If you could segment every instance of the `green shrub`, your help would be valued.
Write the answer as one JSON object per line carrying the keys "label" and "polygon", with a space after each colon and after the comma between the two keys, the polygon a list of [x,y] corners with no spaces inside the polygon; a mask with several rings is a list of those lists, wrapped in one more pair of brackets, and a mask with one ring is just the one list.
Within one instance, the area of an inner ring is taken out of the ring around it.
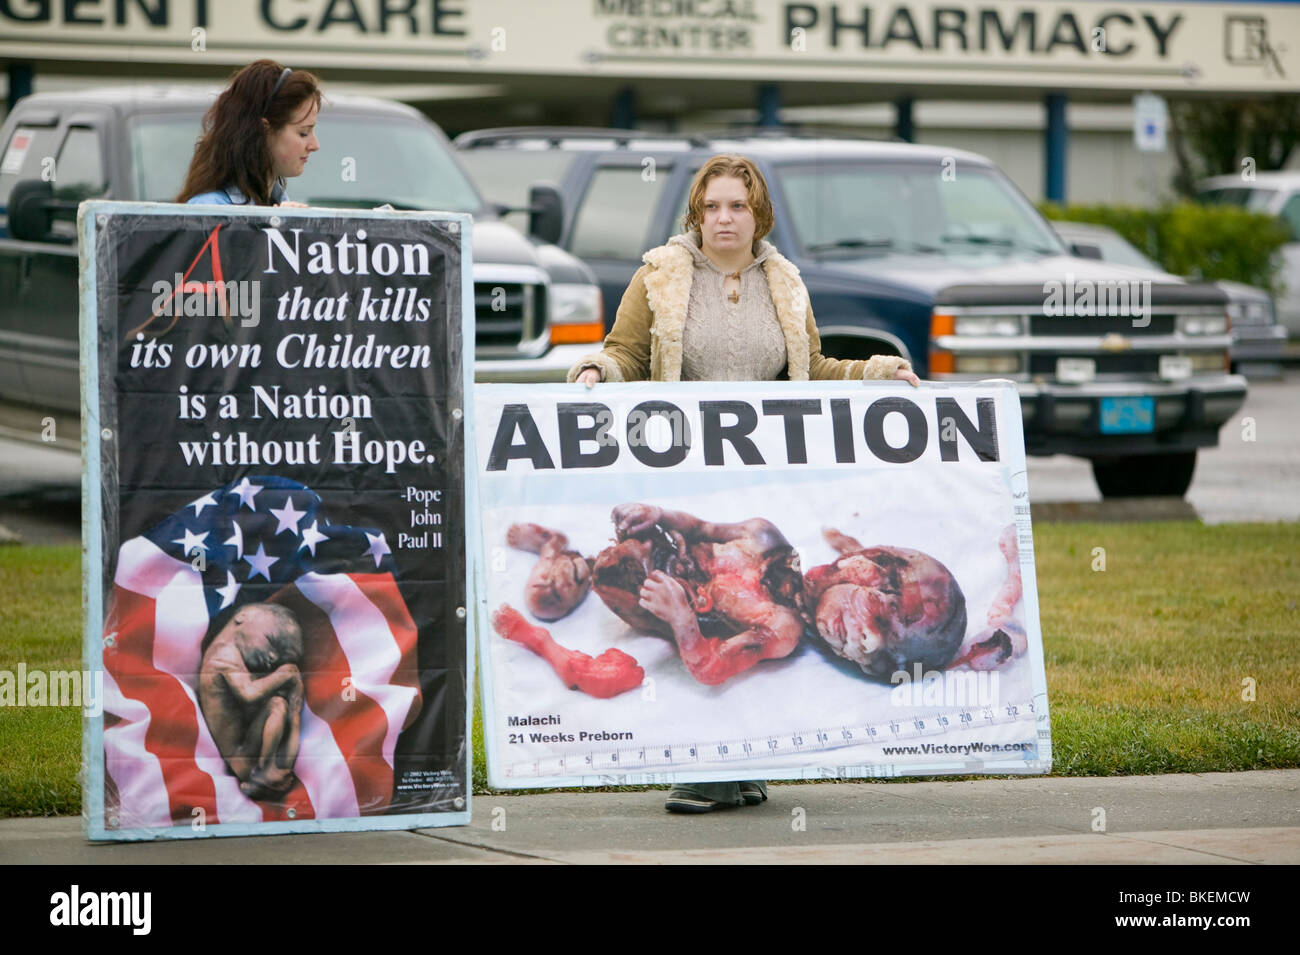
{"label": "green shrub", "polygon": [[1204,281],[1231,280],[1267,289],[1276,295],[1281,291],[1281,247],[1291,239],[1287,229],[1277,218],[1232,207],[1179,203],[1151,209],[1098,204],[1061,206],[1053,203],[1041,203],[1038,208],[1050,219],[1091,223],[1110,227],[1170,273]]}

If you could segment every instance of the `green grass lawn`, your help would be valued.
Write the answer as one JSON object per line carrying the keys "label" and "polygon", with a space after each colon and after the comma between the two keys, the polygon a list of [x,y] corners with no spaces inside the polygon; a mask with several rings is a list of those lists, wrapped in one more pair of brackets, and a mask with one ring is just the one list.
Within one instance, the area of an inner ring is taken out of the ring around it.
{"label": "green grass lawn", "polygon": [[[1054,751],[1053,775],[1113,775],[1300,767],[1300,526],[1290,524],[1203,525],[1181,524],[1044,524],[1035,528],[1036,561]],[[10,548],[0,548],[0,670],[15,670],[21,660],[30,668],[80,669],[80,552],[75,548]],[[46,707],[0,708],[0,816],[79,813],[80,717],[76,709]],[[475,792],[486,791],[482,739],[474,732]],[[1243,699],[1244,681],[1252,681],[1254,700]]]}
{"label": "green grass lawn", "polygon": [[[19,662],[25,662],[28,669],[81,670],[81,551],[76,547],[37,548],[0,546],[0,670],[16,671]],[[77,707],[44,707],[0,708],[0,816],[80,813],[81,718]]]}

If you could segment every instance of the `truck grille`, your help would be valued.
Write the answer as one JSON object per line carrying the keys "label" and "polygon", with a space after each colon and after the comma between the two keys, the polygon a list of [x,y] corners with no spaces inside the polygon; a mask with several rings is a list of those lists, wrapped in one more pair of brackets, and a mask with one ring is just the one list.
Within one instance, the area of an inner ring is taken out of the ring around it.
{"label": "truck grille", "polygon": [[481,281],[475,283],[475,339],[477,347],[515,348],[536,338],[547,326],[545,287],[539,284],[512,282],[493,282]]}
{"label": "truck grille", "polygon": [[[1132,352],[1122,354],[1094,353],[1083,355],[1071,353],[1070,357],[1094,359],[1096,374],[1126,374],[1159,375],[1160,352]],[[1031,375],[1055,376],[1058,354],[1038,354],[1030,352],[1029,357],[1029,371]]]}
{"label": "truck grille", "polygon": [[1140,326],[1135,324],[1144,320],[1127,316],[1063,316],[1031,315],[1030,320],[1031,334],[1037,336],[1060,336],[1117,334],[1126,336],[1171,335],[1175,330],[1175,316],[1171,314],[1154,314],[1149,316],[1149,324]]}

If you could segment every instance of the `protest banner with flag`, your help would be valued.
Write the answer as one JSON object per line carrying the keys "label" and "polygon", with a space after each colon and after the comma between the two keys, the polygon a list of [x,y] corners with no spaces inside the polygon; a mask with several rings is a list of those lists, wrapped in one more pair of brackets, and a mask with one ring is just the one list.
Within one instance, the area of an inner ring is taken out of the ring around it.
{"label": "protest banner with flag", "polygon": [[87,669],[104,671],[105,712],[85,722],[85,823],[91,839],[139,839],[455,825],[469,820],[469,649],[465,510],[475,493],[465,482],[463,410],[471,396],[462,347],[473,315],[468,215],[237,207],[216,214],[178,205],[96,202],[82,205],[84,511]]}
{"label": "protest banner with flag", "polygon": [[[104,658],[109,719],[104,735],[107,777],[117,794],[115,809],[121,827],[188,825],[200,808],[209,823],[350,817],[387,810],[392,788],[396,736],[419,715],[420,696],[415,656],[417,630],[393,577],[393,559],[382,532],[333,524],[325,518],[319,496],[299,483],[272,476],[254,476],[206,494],[122,548],[107,619]],[[199,708],[198,680],[205,633],[247,599],[249,589],[291,610],[304,629],[305,709],[294,787],[275,805],[250,801],[227,771]]]}

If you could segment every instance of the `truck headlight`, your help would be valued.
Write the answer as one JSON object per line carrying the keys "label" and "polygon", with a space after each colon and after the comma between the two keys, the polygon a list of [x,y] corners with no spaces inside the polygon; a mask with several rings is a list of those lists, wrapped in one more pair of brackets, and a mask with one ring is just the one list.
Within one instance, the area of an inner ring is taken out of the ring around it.
{"label": "truck headlight", "polygon": [[1221,335],[1227,333],[1227,314],[1222,315],[1202,315],[1178,316],[1176,323],[1177,331],[1187,335]]}
{"label": "truck headlight", "polygon": [[1021,362],[1018,354],[1004,354],[954,355],[954,372],[961,373],[998,374],[1016,373],[1020,371]]}
{"label": "truck headlight", "polygon": [[1011,336],[1023,334],[1023,319],[1017,316],[959,316],[955,316],[955,326],[954,333],[958,335],[987,336]]}
{"label": "truck headlight", "polygon": [[552,345],[601,342],[604,338],[603,303],[599,286],[592,284],[566,283],[555,283],[550,286],[550,340]]}

